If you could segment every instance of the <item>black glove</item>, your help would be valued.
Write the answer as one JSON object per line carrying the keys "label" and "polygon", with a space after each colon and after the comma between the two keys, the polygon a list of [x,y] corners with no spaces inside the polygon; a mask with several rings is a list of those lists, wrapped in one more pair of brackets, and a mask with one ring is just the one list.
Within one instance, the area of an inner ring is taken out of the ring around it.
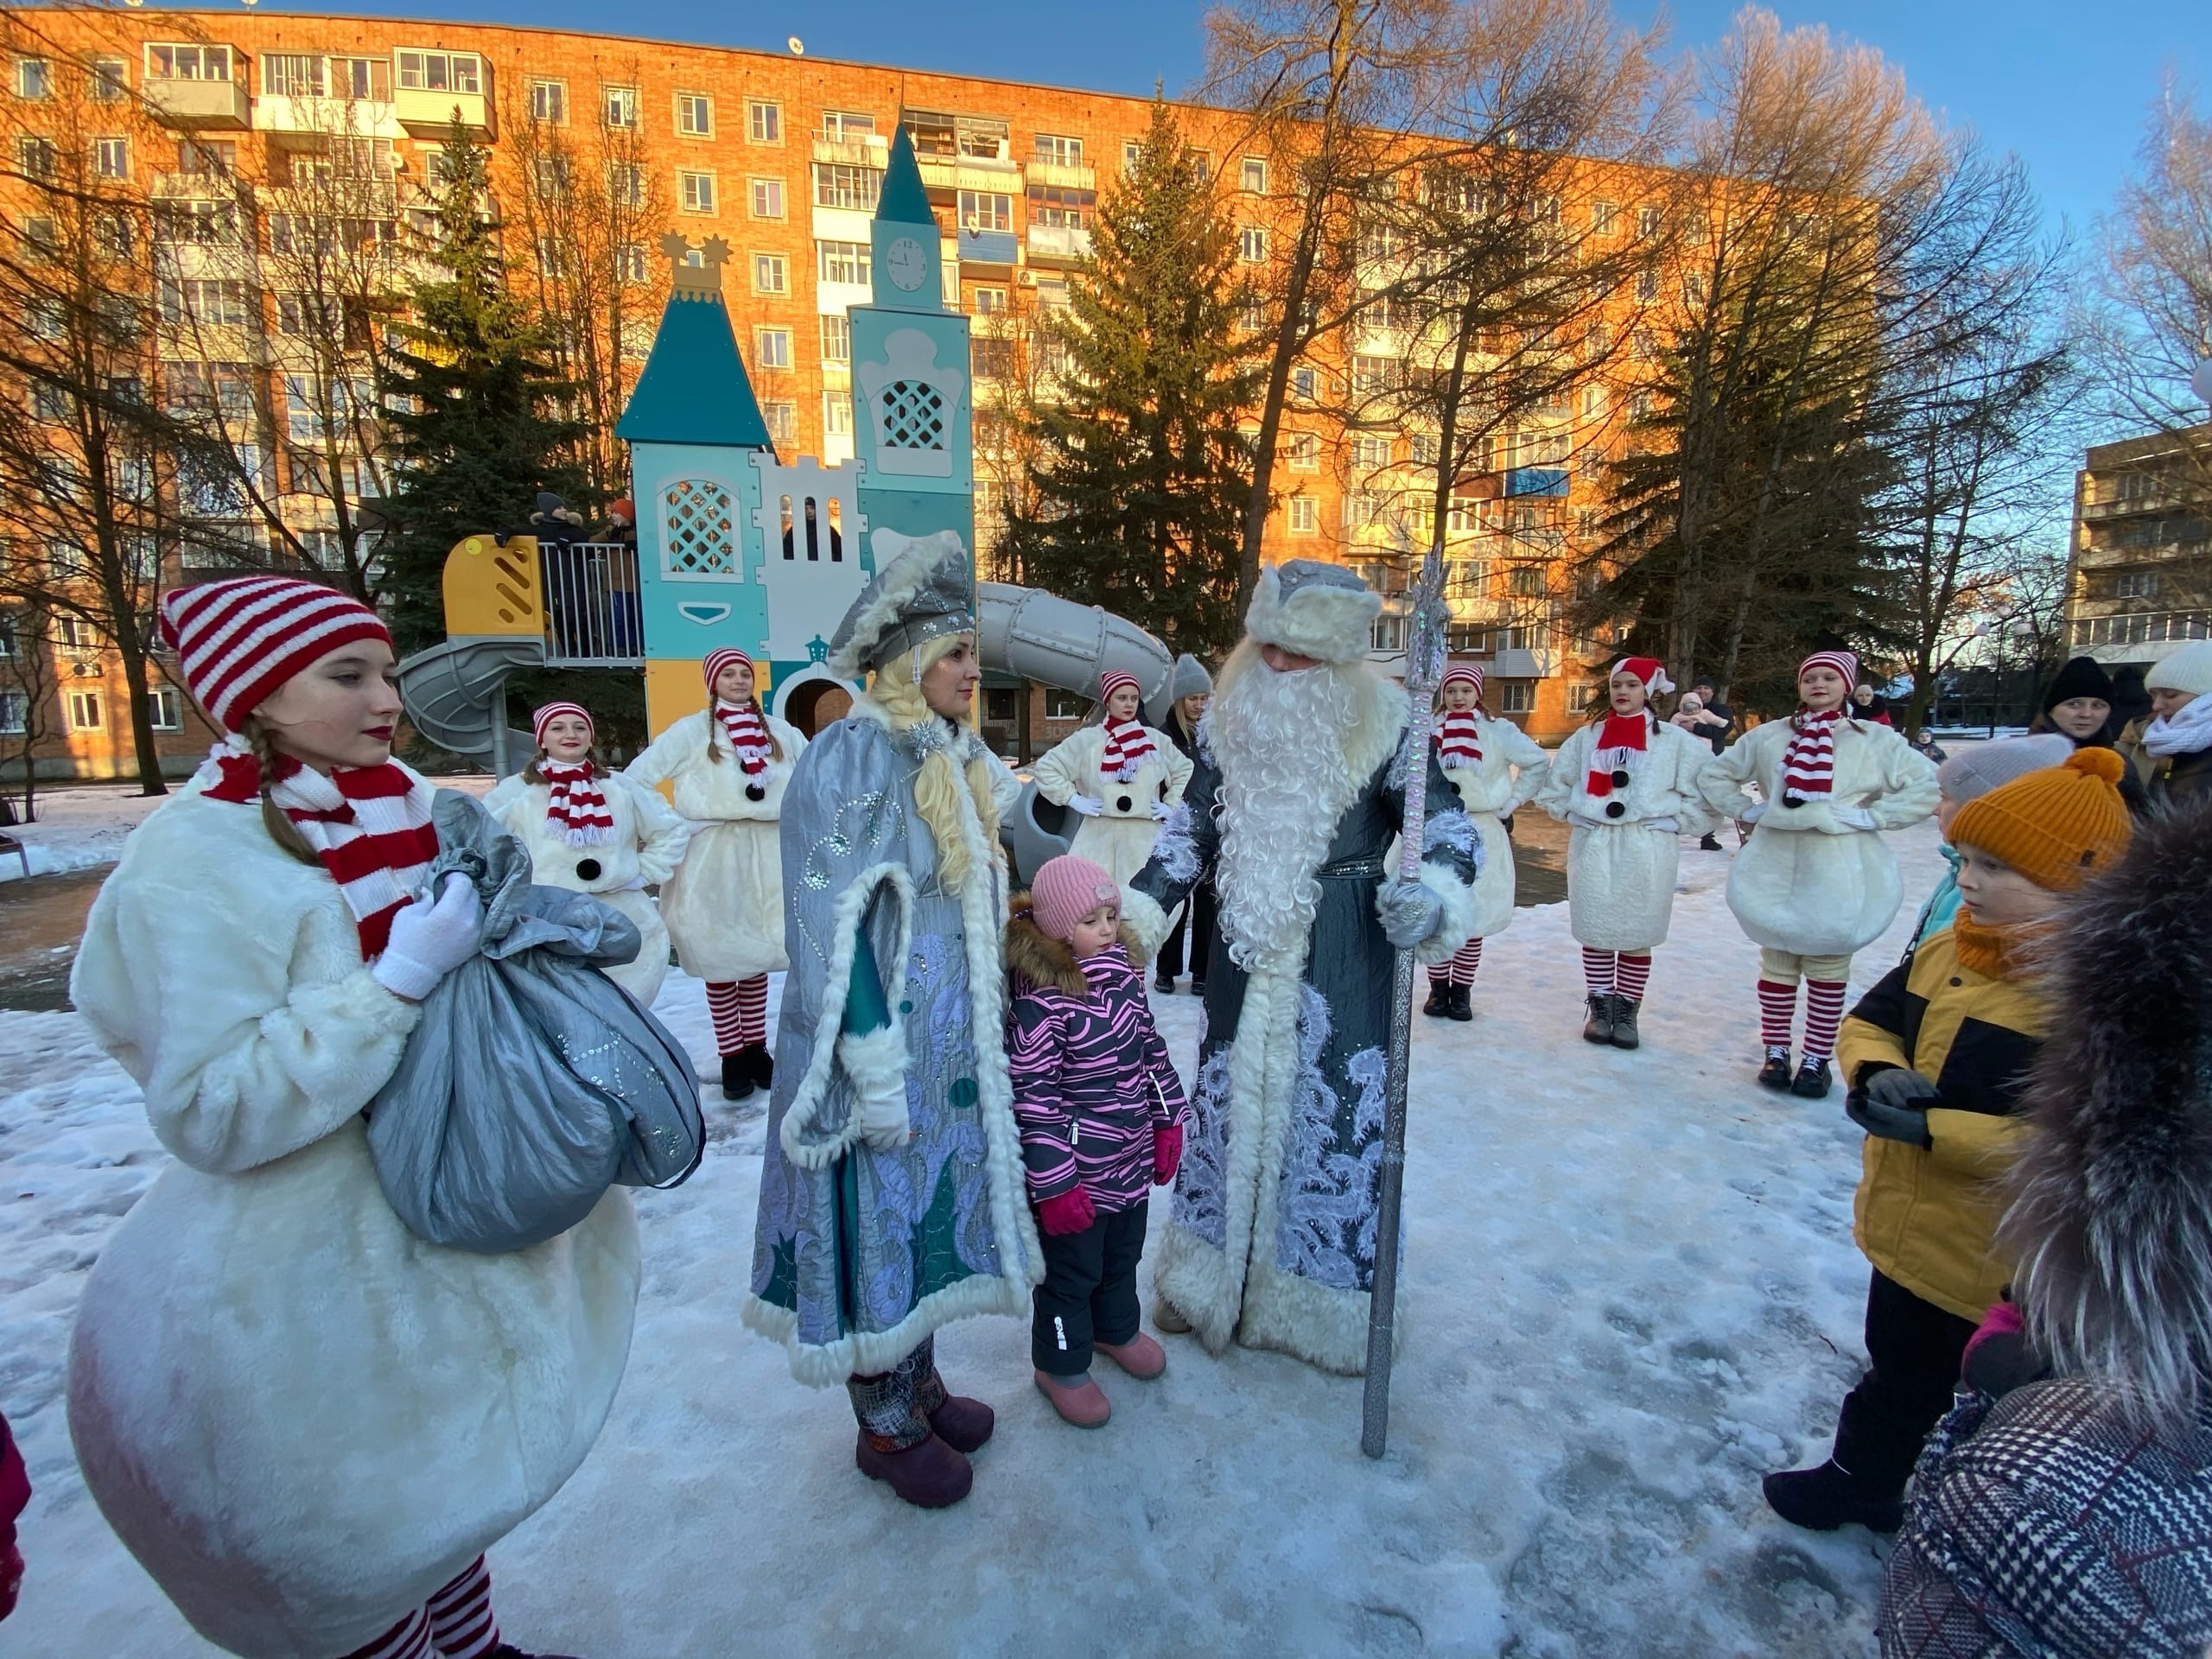
{"label": "black glove", "polygon": [[1933,1145],[1925,1114],[1941,1096],[1936,1084],[1917,1071],[1900,1067],[1885,1067],[1848,1092],[1846,1103],[1847,1115],[1869,1135],[1927,1149]]}

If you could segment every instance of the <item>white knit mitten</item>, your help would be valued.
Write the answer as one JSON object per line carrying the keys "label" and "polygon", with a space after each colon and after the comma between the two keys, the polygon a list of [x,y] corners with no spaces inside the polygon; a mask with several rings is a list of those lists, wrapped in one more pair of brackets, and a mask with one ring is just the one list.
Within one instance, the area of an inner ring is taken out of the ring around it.
{"label": "white knit mitten", "polygon": [[371,970],[372,977],[395,995],[411,1001],[422,1001],[449,970],[475,956],[480,947],[482,910],[476,889],[466,875],[455,871],[448,875],[435,904],[411,902],[395,915],[388,944]]}

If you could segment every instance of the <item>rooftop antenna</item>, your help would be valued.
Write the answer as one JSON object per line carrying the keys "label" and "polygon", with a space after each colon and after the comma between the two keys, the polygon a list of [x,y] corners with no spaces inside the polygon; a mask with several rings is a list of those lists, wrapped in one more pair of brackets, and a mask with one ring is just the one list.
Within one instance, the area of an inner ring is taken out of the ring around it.
{"label": "rooftop antenna", "polygon": [[804,56],[804,48],[802,40],[797,35],[787,37],[787,48],[793,56]]}

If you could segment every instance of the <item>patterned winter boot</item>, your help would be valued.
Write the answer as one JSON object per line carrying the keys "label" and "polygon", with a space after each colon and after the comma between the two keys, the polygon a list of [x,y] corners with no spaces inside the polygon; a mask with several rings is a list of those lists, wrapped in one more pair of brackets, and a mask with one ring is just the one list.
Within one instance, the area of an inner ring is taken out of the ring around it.
{"label": "patterned winter boot", "polygon": [[933,1342],[925,1342],[887,1373],[849,1377],[847,1386],[859,1426],[855,1453],[855,1465],[868,1478],[885,1481],[902,1501],[924,1509],[944,1508],[965,1497],[972,1486],[972,1469],[966,1456],[938,1437],[923,1408],[927,1379],[934,1372]]}

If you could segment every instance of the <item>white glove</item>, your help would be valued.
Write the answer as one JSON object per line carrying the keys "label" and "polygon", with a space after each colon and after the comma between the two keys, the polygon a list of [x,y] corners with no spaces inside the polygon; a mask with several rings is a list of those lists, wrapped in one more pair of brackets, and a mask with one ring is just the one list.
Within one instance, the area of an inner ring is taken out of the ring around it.
{"label": "white glove", "polygon": [[464,874],[450,871],[434,905],[417,899],[395,914],[387,947],[371,969],[372,978],[395,995],[413,1002],[423,1001],[449,971],[479,953],[483,911],[474,886]]}
{"label": "white glove", "polygon": [[1148,808],[1150,817],[1155,821],[1164,823],[1172,817],[1173,808],[1164,803],[1155,803]]}
{"label": "white glove", "polygon": [[1863,806],[1837,804],[1830,806],[1832,816],[1839,823],[1855,830],[1872,831],[1879,827],[1871,812]]}
{"label": "white glove", "polygon": [[1083,816],[1095,817],[1103,813],[1103,802],[1098,798],[1079,794],[1071,795],[1066,804],[1069,808]]}
{"label": "white glove", "polygon": [[1736,818],[1737,823],[1746,830],[1760,822],[1767,813],[1768,804],[1761,800],[1747,806]]}
{"label": "white glove", "polygon": [[1439,894],[1420,881],[1400,879],[1378,890],[1376,907],[1387,939],[1395,950],[1416,949],[1434,934],[1442,921],[1442,899]]}

